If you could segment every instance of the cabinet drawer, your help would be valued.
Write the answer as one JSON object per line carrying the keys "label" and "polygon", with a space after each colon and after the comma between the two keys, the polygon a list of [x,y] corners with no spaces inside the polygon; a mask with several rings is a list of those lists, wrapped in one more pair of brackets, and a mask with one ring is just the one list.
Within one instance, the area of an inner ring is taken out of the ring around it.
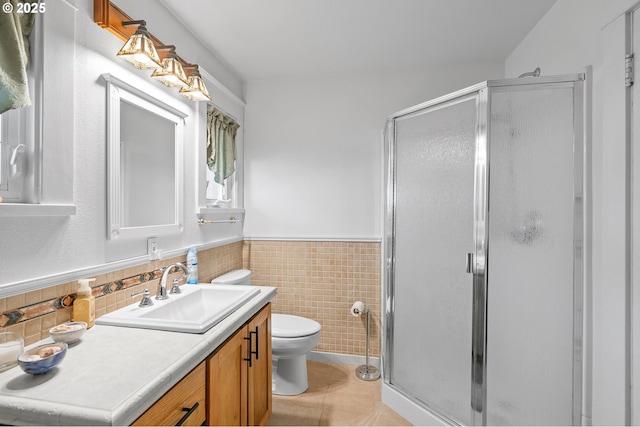
{"label": "cabinet drawer", "polygon": [[162,397],[151,407],[136,420],[132,425],[160,426],[174,426],[181,420],[194,405],[198,405],[182,423],[181,425],[188,426],[201,426],[205,421],[206,415],[206,393],[205,389],[206,379],[206,369],[204,361],[193,370]]}

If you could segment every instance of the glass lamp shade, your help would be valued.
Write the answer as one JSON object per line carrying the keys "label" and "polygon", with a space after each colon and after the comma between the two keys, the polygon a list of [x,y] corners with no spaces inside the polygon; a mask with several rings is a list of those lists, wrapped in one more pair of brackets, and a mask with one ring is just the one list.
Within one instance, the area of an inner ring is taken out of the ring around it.
{"label": "glass lamp shade", "polygon": [[181,88],[179,92],[183,95],[189,99],[193,101],[205,101],[212,100],[201,77],[198,71],[194,71],[188,78],[188,86]]}
{"label": "glass lamp shade", "polygon": [[117,54],[120,57],[128,61],[138,69],[159,68],[161,62],[153,43],[149,37],[139,32],[137,32],[129,38],[129,39]]}
{"label": "glass lamp shade", "polygon": [[188,85],[188,80],[181,64],[174,55],[168,54],[162,62],[162,68],[158,68],[152,73],[151,77],[158,80],[168,87],[183,86],[183,87]]}

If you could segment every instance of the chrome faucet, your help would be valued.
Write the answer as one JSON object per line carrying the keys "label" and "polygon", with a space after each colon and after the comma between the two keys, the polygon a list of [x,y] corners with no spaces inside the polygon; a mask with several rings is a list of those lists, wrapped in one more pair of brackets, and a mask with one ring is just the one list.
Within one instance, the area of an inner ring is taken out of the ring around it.
{"label": "chrome faucet", "polygon": [[[167,277],[170,271],[175,267],[182,269],[183,273],[182,279],[183,278],[188,276],[189,272],[185,265],[179,262],[171,265],[165,268],[158,285],[158,290],[155,299],[159,300],[163,300],[169,298],[166,285]],[[175,287],[175,281],[174,284]]]}

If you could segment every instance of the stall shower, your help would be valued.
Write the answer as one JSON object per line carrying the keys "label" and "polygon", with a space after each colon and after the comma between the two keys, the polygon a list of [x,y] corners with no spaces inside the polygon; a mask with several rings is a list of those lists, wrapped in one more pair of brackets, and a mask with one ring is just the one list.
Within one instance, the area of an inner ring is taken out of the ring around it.
{"label": "stall shower", "polygon": [[386,201],[384,242],[383,399],[390,395],[424,411],[425,419],[413,417],[415,423],[439,422],[468,425],[581,425],[582,400],[583,262],[584,75],[531,77],[486,82],[390,115],[385,131],[386,159]]}

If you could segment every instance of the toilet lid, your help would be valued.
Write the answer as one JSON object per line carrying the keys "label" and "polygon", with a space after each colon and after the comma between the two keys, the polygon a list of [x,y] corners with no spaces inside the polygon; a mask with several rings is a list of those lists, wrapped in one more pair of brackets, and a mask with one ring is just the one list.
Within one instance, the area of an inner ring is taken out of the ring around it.
{"label": "toilet lid", "polygon": [[280,314],[272,314],[272,336],[284,338],[289,338],[306,336],[314,334],[321,330],[321,325],[317,322],[313,320],[299,316]]}
{"label": "toilet lid", "polygon": [[213,279],[211,283],[214,284],[241,284],[245,282],[249,283],[251,275],[251,271],[244,269],[240,269],[238,270],[234,270]]}

